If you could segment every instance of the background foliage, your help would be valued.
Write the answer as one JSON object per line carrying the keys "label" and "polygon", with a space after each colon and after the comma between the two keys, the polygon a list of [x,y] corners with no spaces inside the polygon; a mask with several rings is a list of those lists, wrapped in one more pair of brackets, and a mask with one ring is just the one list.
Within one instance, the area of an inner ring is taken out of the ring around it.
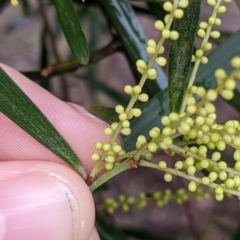
{"label": "background foliage", "polygon": [[[53,4],[57,5],[61,15],[60,1],[22,0],[17,8],[11,7],[8,1],[0,0],[0,28],[1,36],[0,61],[16,68],[37,83],[63,100],[77,103],[96,113],[102,112],[101,117],[110,122],[116,117],[111,108],[106,109],[101,106],[113,107],[117,102],[126,105],[128,99],[122,90],[125,84],[134,84],[140,79],[135,69],[135,63],[138,58],[148,59],[144,48],[148,37],[157,37],[152,25],[155,18],[163,19],[165,13],[162,7],[162,1],[152,0],[133,1],[127,0],[86,0],[85,4],[79,1],[73,2],[77,13],[76,19],[67,19],[65,29],[69,26],[67,21],[75,22],[74,27],[78,35],[74,36],[70,33],[65,31],[65,38]],[[236,198],[223,203],[216,203],[214,199],[204,200],[198,203],[193,197],[186,205],[178,206],[173,202],[162,208],[157,208],[156,204],[151,204],[143,210],[139,210],[135,206],[128,214],[119,211],[112,216],[108,215],[102,208],[103,199],[121,194],[138,196],[140,191],[144,191],[147,195],[159,190],[164,191],[167,187],[175,190],[186,185],[184,181],[175,180],[171,183],[165,183],[162,179],[162,175],[152,170],[139,169],[130,173],[126,172],[115,178],[95,193],[97,208],[97,222],[102,239],[214,239],[238,239],[240,226],[239,217],[240,210]],[[238,1],[232,3],[228,13],[223,18],[223,26],[221,26],[222,38],[214,42],[215,50],[209,55],[209,64],[202,66],[197,76],[197,84],[209,88],[214,86],[213,72],[218,67],[229,69],[228,61],[231,57],[240,52],[240,31],[238,31],[240,24]],[[151,95],[151,100],[146,104],[141,106],[143,113],[142,118],[133,120],[133,134],[123,139],[127,150],[131,150],[135,142],[136,137],[141,133],[146,135],[152,126],[160,126],[160,117],[168,112],[168,103],[166,70],[156,66],[158,70],[158,78],[156,82],[146,82],[145,91]],[[224,113],[221,117],[221,122],[226,119],[226,113],[239,119],[239,94],[236,90],[235,98],[228,104],[219,99],[218,106],[224,109]],[[201,18],[206,18],[208,11],[203,1]],[[82,54],[78,55],[79,44],[86,46],[82,48],[85,58],[81,59]],[[77,17],[80,21],[82,28],[78,25]],[[83,40],[79,42],[73,41],[77,39]],[[83,66],[89,61],[89,66]],[[85,34],[87,41],[83,39]],[[194,46],[198,46],[197,40]],[[234,19],[234,23],[229,19]]]}

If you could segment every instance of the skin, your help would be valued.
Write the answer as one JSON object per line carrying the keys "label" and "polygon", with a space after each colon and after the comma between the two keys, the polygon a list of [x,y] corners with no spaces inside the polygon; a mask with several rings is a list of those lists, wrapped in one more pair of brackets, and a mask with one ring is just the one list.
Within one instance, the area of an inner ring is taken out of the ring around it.
{"label": "skin", "polygon": [[[0,239],[9,240],[21,239],[46,240],[76,240],[95,240],[99,239],[96,231],[94,228],[94,217],[95,211],[92,196],[85,182],[68,166],[60,159],[30,136],[4,115],[0,112],[0,207]],[[79,157],[88,173],[90,172],[94,164],[90,159],[91,154],[96,151],[93,144],[97,141],[107,141],[108,137],[103,134],[103,130],[107,125],[79,106],[63,102],[25,77],[15,70],[1,63],[0,65],[5,71],[32,100],[66,140]]]}

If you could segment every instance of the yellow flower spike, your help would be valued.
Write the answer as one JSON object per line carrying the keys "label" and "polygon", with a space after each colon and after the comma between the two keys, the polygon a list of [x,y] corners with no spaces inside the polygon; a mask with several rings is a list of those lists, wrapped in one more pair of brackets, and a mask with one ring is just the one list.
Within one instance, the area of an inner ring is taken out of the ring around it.
{"label": "yellow flower spike", "polygon": [[173,40],[177,40],[179,37],[179,33],[176,31],[171,31],[170,34],[170,39]]}
{"label": "yellow flower spike", "polygon": [[218,195],[222,195],[223,193],[223,188],[220,186],[219,186],[215,188],[215,194]]}
{"label": "yellow flower spike", "polygon": [[143,69],[147,67],[146,62],[144,60],[140,59],[138,61],[137,59],[136,65],[137,67],[142,68],[143,68]]}
{"label": "yellow flower spike", "polygon": [[221,19],[217,18],[215,20],[215,24],[216,26],[220,26],[222,22]]}
{"label": "yellow flower spike", "polygon": [[138,96],[138,100],[142,102],[147,102],[149,98],[149,96],[145,93],[143,93]]}
{"label": "yellow flower spike", "polygon": [[133,115],[133,116],[138,117],[140,117],[142,112],[141,111],[139,108],[135,108],[131,109],[131,111]]}
{"label": "yellow flower spike", "polygon": [[113,122],[111,125],[111,127],[113,130],[117,130],[116,129],[118,125],[118,123],[117,122]]}
{"label": "yellow flower spike", "polygon": [[171,146],[173,142],[171,137],[165,137],[163,141],[164,144],[168,147],[170,147]]}
{"label": "yellow flower spike", "polygon": [[138,85],[137,85],[133,87],[133,93],[137,94],[141,93],[142,89],[142,87]]}
{"label": "yellow flower spike", "polygon": [[98,142],[95,143],[95,148],[101,150],[103,146],[103,144],[102,143],[98,141]]}
{"label": "yellow flower spike", "polygon": [[208,28],[208,24],[205,22],[200,22],[199,27],[203,29],[207,29]]}
{"label": "yellow flower spike", "polygon": [[240,171],[240,161],[239,161],[235,163],[235,166],[234,166],[237,171]]}
{"label": "yellow flower spike", "polygon": [[163,9],[168,12],[171,12],[173,9],[173,4],[171,2],[167,1],[163,4]]}
{"label": "yellow flower spike", "polygon": [[157,144],[154,142],[150,142],[148,145],[148,150],[153,153],[157,151]]}
{"label": "yellow flower spike", "polygon": [[203,50],[202,49],[198,49],[197,51],[196,49],[195,56],[198,58],[202,58],[203,54]]}
{"label": "yellow flower spike", "polygon": [[221,151],[225,150],[226,146],[225,142],[224,142],[221,140],[217,142],[216,145],[217,149]]}
{"label": "yellow flower spike", "polygon": [[225,170],[227,166],[226,162],[222,161],[220,161],[219,163],[218,161],[218,166],[220,170]]}
{"label": "yellow flower spike", "polygon": [[203,177],[201,180],[203,184],[208,185],[210,183],[210,179],[207,177]]}
{"label": "yellow flower spike", "polygon": [[234,96],[234,95],[233,91],[225,89],[221,91],[220,94],[223,98],[227,100],[231,100]]}
{"label": "yellow flower spike", "polygon": [[148,78],[153,80],[156,79],[157,75],[157,73],[155,69],[152,68],[147,70],[147,74]]}
{"label": "yellow flower spike", "polygon": [[240,186],[240,177],[238,176],[234,176],[233,181],[234,179],[234,184],[237,188],[238,187]]}
{"label": "yellow flower spike", "polygon": [[206,97],[208,101],[215,101],[217,98],[218,94],[216,90],[215,89],[211,89],[207,91]]}
{"label": "yellow flower spike", "polygon": [[179,121],[180,117],[179,119],[179,114],[175,112],[171,112],[169,115],[169,119],[172,121]]}
{"label": "yellow flower spike", "polygon": [[225,6],[219,6],[217,10],[217,13],[221,14],[226,12],[226,10],[227,10]]}
{"label": "yellow flower spike", "polygon": [[19,4],[18,0],[11,0],[10,2],[13,7],[15,7],[19,5]]}
{"label": "yellow flower spike", "polygon": [[190,166],[192,166],[194,164],[194,160],[193,157],[189,157],[185,159],[184,163],[185,163],[187,167]]}
{"label": "yellow flower spike", "polygon": [[161,54],[165,51],[165,50],[164,46],[161,46],[158,53]]}
{"label": "yellow flower spike", "polygon": [[207,159],[202,159],[200,162],[200,166],[204,169],[205,169],[209,167],[209,163]]}
{"label": "yellow flower spike", "polygon": [[165,173],[164,176],[164,180],[167,182],[171,182],[172,180],[172,175],[169,173]]}
{"label": "yellow flower spike", "polygon": [[181,122],[180,127],[179,129],[181,133],[185,135],[185,134],[189,133],[189,132],[191,129],[188,123],[185,122]]}
{"label": "yellow flower spike", "polygon": [[164,66],[165,66],[167,62],[166,58],[162,57],[157,57],[159,58],[155,58],[157,59],[155,60],[158,65],[163,67]]}
{"label": "yellow flower spike", "polygon": [[108,171],[113,169],[114,165],[113,163],[107,162],[105,164],[106,171],[107,169]]}
{"label": "yellow flower spike", "polygon": [[136,142],[135,146],[137,150],[142,148],[142,145],[138,142]]}
{"label": "yellow flower spike", "polygon": [[126,136],[130,135],[131,133],[131,129],[129,128],[123,128],[122,130],[121,128],[121,133]]}
{"label": "yellow flower spike", "polygon": [[154,139],[155,137],[156,139],[159,135],[159,132],[155,129],[151,129],[149,132],[149,136]]}
{"label": "yellow flower spike", "polygon": [[94,161],[96,161],[100,160],[100,155],[96,153],[94,153],[91,155],[91,159]]}
{"label": "yellow flower spike", "polygon": [[125,150],[121,150],[118,154],[120,156],[126,154],[126,151]]}
{"label": "yellow flower spike", "polygon": [[120,121],[124,121],[127,120],[127,115],[124,111],[124,113],[120,113],[119,115],[119,119]]}
{"label": "yellow flower spike", "polygon": [[212,26],[215,24],[216,18],[211,16],[210,18],[209,16],[208,23],[211,27]]}
{"label": "yellow flower spike", "polygon": [[197,86],[196,93],[200,98],[203,98],[205,96],[206,92],[206,91],[203,87],[199,86],[198,88]]}
{"label": "yellow flower spike", "polygon": [[201,145],[200,147],[199,145],[198,151],[198,155],[202,156],[206,154],[207,152],[207,147],[203,145]]}
{"label": "yellow flower spike", "polygon": [[174,12],[174,17],[178,19],[181,19],[183,17],[184,13],[182,9],[176,9]]}
{"label": "yellow flower spike", "polygon": [[189,5],[189,1],[187,0],[180,0],[179,3],[179,7],[184,8],[185,8]]}
{"label": "yellow flower spike", "polygon": [[208,114],[215,113],[216,109],[214,105],[215,104],[209,103],[211,102],[206,102],[205,105],[205,109],[207,113]]}
{"label": "yellow flower spike", "polygon": [[133,90],[132,91],[132,86],[128,85],[127,84],[124,88],[124,92],[131,95]]}
{"label": "yellow flower spike", "polygon": [[109,151],[111,148],[111,144],[107,143],[103,144],[103,148],[102,146],[103,151]]}
{"label": "yellow flower spike", "polygon": [[211,159],[215,161],[219,161],[221,157],[221,153],[219,152],[213,152]]}
{"label": "yellow flower spike", "polygon": [[157,45],[155,40],[153,39],[149,39],[147,42],[148,47],[149,46],[156,47],[156,45]]}
{"label": "yellow flower spike", "polygon": [[149,161],[153,159],[153,154],[152,153],[148,153],[144,156],[145,158],[145,159]]}
{"label": "yellow flower spike", "polygon": [[202,50],[203,48],[203,51],[208,51],[212,49],[212,44],[208,42],[203,46]]}
{"label": "yellow flower spike", "polygon": [[197,154],[198,152],[198,147],[194,146],[192,146],[191,148],[190,146],[190,151],[193,153]]}
{"label": "yellow flower spike", "polygon": [[222,201],[224,199],[224,195],[222,194],[217,194],[219,195],[215,195],[215,199],[218,201]]}
{"label": "yellow flower spike", "polygon": [[196,113],[197,109],[198,108],[194,105],[191,105],[187,106],[187,110],[186,108],[187,113],[192,114]]}
{"label": "yellow flower spike", "polygon": [[110,128],[105,128],[104,130],[104,134],[108,136],[111,136],[113,134],[113,130]]}
{"label": "yellow flower spike", "polygon": [[129,128],[130,126],[130,122],[128,120],[124,120],[122,123],[122,127],[125,128]]}
{"label": "yellow flower spike", "polygon": [[235,138],[234,136],[233,143],[235,147],[236,148],[240,148],[240,137],[236,136]]}
{"label": "yellow flower spike", "polygon": [[211,37],[215,39],[218,39],[220,36],[220,32],[218,31],[212,31],[210,34]]}
{"label": "yellow flower spike", "polygon": [[240,57],[235,57],[230,61],[232,62],[230,62],[232,67],[235,68],[240,68]]}
{"label": "yellow flower spike", "polygon": [[234,90],[236,87],[236,83],[234,79],[229,78],[229,79],[226,80],[224,86],[227,90]]}
{"label": "yellow flower spike", "polygon": [[171,122],[169,117],[167,116],[163,116],[161,119],[161,123],[166,126],[170,125]]}
{"label": "yellow flower spike", "polygon": [[160,169],[166,169],[167,167],[167,165],[165,161],[160,161],[158,164]]}
{"label": "yellow flower spike", "polygon": [[170,15],[171,14],[166,14],[164,18],[164,22],[167,23],[169,21]]}
{"label": "yellow flower spike", "polygon": [[155,23],[155,25],[154,25],[156,29],[161,31],[164,30],[165,26],[163,22],[161,20],[157,20]]}
{"label": "yellow flower spike", "polygon": [[147,143],[146,137],[142,135],[138,136],[137,140],[139,144],[143,145]]}
{"label": "yellow flower spike", "polygon": [[201,58],[201,63],[203,64],[207,64],[208,62],[208,58],[204,56]]}
{"label": "yellow flower spike", "polygon": [[112,148],[112,150],[116,153],[118,153],[122,151],[122,147],[119,145],[114,145]]}
{"label": "yellow flower spike", "polygon": [[162,32],[162,37],[164,37],[166,39],[170,38],[170,30],[168,29],[164,29]]}
{"label": "yellow flower spike", "polygon": [[226,78],[227,74],[225,70],[220,68],[218,69],[214,72],[215,79],[216,78],[222,80],[225,78]]}
{"label": "yellow flower spike", "polygon": [[234,160],[236,161],[240,161],[240,150],[238,149],[236,150],[235,151],[233,155]]}
{"label": "yellow flower spike", "polygon": [[196,104],[196,100],[193,96],[189,96],[186,101],[187,105],[192,105]]}
{"label": "yellow flower spike", "polygon": [[213,6],[217,5],[216,4],[216,1],[214,0],[207,0],[208,5]]}
{"label": "yellow flower spike", "polygon": [[189,166],[187,169],[187,174],[191,176],[194,176],[195,172],[196,172],[196,168],[193,166]]}
{"label": "yellow flower spike", "polygon": [[191,180],[188,186],[189,191],[191,192],[195,192],[197,190],[197,186],[196,182],[192,181]]}
{"label": "yellow flower spike", "polygon": [[111,155],[108,155],[104,160],[109,163],[114,163],[115,161],[115,156]]}
{"label": "yellow flower spike", "polygon": [[197,31],[197,35],[201,38],[204,38],[206,34],[205,30],[201,28]]}
{"label": "yellow flower spike", "polygon": [[156,48],[151,46],[147,46],[146,51],[148,54],[152,55],[156,53]]}
{"label": "yellow flower spike", "polygon": [[181,170],[183,167],[183,162],[182,161],[178,161],[174,164],[174,168],[179,169],[177,170]]}
{"label": "yellow flower spike", "polygon": [[235,183],[233,179],[228,179],[225,181],[225,185],[226,187],[231,189],[232,188],[233,188]]}
{"label": "yellow flower spike", "polygon": [[172,133],[172,129],[169,127],[165,127],[164,129],[163,127],[162,134],[165,136],[170,136]]}
{"label": "yellow flower spike", "polygon": [[210,172],[210,175],[209,173],[208,177],[212,183],[213,182],[216,181],[216,180],[218,176],[216,172]]}

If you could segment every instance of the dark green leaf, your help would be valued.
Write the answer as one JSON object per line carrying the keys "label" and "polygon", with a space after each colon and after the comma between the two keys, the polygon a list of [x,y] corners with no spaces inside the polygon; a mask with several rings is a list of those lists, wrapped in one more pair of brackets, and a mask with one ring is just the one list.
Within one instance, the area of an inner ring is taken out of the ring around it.
{"label": "dark green leaf", "polygon": [[190,65],[192,56],[194,41],[196,33],[198,26],[199,17],[201,0],[194,1],[190,1],[189,6],[185,9],[183,18],[179,19],[175,19],[173,29],[179,33],[179,38],[171,42],[169,57],[168,75],[169,89],[168,88],[169,96],[169,103],[171,112],[179,112],[181,105],[183,96],[185,92],[185,87],[187,79],[188,72]]}
{"label": "dark green leaf", "polygon": [[53,2],[56,8],[60,22],[67,41],[72,52],[80,64],[86,65],[89,61],[90,55],[86,39],[80,24],[79,21],[78,17],[71,0],[53,0]]}
{"label": "dark green leaf", "polygon": [[119,121],[118,116],[118,115],[115,110],[114,108],[107,107],[99,105],[94,105],[92,106],[94,111],[98,117],[105,121],[112,123],[113,122],[117,122]]}
{"label": "dark green leaf", "polygon": [[109,222],[106,221],[105,218],[101,217],[98,213],[96,216],[96,217],[98,228],[98,232],[100,236],[101,240],[128,240],[127,236],[124,233],[124,232],[119,229],[115,226]]}
{"label": "dark green leaf", "polygon": [[[101,0],[100,3],[109,21],[109,24],[114,27],[120,40],[132,69],[137,79],[141,78],[140,77],[136,70],[136,61],[141,58],[146,61],[150,60],[149,59],[149,55],[145,51],[147,39],[129,1],[127,0]],[[167,86],[167,81],[165,75],[160,67],[156,63],[154,66],[158,73],[158,78],[154,81],[147,81],[145,86],[148,92],[152,95],[154,95],[160,91],[158,85],[159,85],[161,89],[165,89]]]}
{"label": "dark green leaf", "polygon": [[58,156],[71,166],[81,174],[84,179],[86,174],[83,168],[79,159],[68,144],[48,120],[31,100],[5,72],[1,67],[0,70],[0,111],[39,142]]}

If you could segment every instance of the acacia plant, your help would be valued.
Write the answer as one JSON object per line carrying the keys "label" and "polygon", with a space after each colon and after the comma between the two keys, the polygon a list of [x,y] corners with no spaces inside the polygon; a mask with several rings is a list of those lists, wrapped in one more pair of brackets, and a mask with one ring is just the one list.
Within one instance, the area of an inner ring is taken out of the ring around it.
{"label": "acacia plant", "polygon": [[[109,24],[116,30],[112,42],[104,48],[90,54],[84,34],[78,21],[78,17],[71,1],[53,0],[62,28],[75,59],[65,62],[52,65],[34,74],[43,77],[74,70],[84,65],[100,61],[102,57],[122,48],[125,52],[136,78],[136,85],[125,85],[124,91],[129,97],[119,102],[114,109],[101,106],[95,106],[95,110],[99,116],[108,121],[115,118],[104,131],[105,135],[109,136],[109,142],[99,142],[96,138],[95,151],[90,157],[96,163],[91,173],[87,175],[80,161],[65,141],[36,107],[1,69],[0,76],[0,93],[2,97],[0,110],[41,143],[52,151],[73,167],[86,181],[92,192],[113,177],[126,170],[145,167],[155,169],[164,173],[163,180],[170,183],[175,177],[188,180],[187,188],[182,187],[174,192],[169,188],[164,192],[157,191],[150,194],[140,193],[139,197],[121,195],[117,198],[105,198],[99,206],[112,215],[118,207],[124,211],[129,211],[132,206],[137,205],[140,209],[145,207],[149,202],[153,202],[159,207],[166,205],[170,200],[174,200],[177,204],[185,204],[189,199],[191,194],[197,199],[213,196],[218,201],[223,201],[231,196],[236,196],[240,201],[240,122],[236,119],[230,119],[223,123],[217,116],[215,102],[219,97],[227,101],[236,108],[240,108],[238,101],[239,93],[236,89],[236,80],[240,79],[240,57],[234,46],[234,41],[239,41],[239,32],[235,33],[224,43],[210,54],[212,47],[220,37],[220,32],[214,28],[221,25],[221,14],[225,13],[231,0],[206,0],[207,4],[211,7],[211,13],[205,21],[199,21],[200,15],[201,0],[178,0],[148,3],[148,10],[162,19],[155,20],[154,27],[159,33],[159,39],[147,39],[143,37],[141,48],[130,38],[126,40],[129,26],[124,26],[116,16],[116,8],[123,15],[134,14],[133,9],[128,1],[112,1],[103,0],[98,3],[89,0],[84,4],[99,4],[109,20]],[[168,88],[164,79],[164,73],[163,69],[167,69]],[[18,112],[12,112],[11,108],[13,104],[18,106]],[[136,11],[148,12],[143,8],[134,6]],[[121,145],[117,139],[121,135],[125,144]],[[46,142],[45,138],[51,135],[51,141]],[[159,12],[153,11],[154,6],[158,6]],[[195,44],[195,38],[200,39],[200,44]],[[31,117],[28,112],[36,112],[35,116]],[[169,49],[165,46],[165,42],[170,43]],[[135,26],[141,32],[141,25]],[[165,156],[159,156],[159,152],[163,152]],[[16,6],[17,1],[11,3]],[[31,73],[25,73],[28,77]],[[173,165],[170,159],[174,159]]]}

